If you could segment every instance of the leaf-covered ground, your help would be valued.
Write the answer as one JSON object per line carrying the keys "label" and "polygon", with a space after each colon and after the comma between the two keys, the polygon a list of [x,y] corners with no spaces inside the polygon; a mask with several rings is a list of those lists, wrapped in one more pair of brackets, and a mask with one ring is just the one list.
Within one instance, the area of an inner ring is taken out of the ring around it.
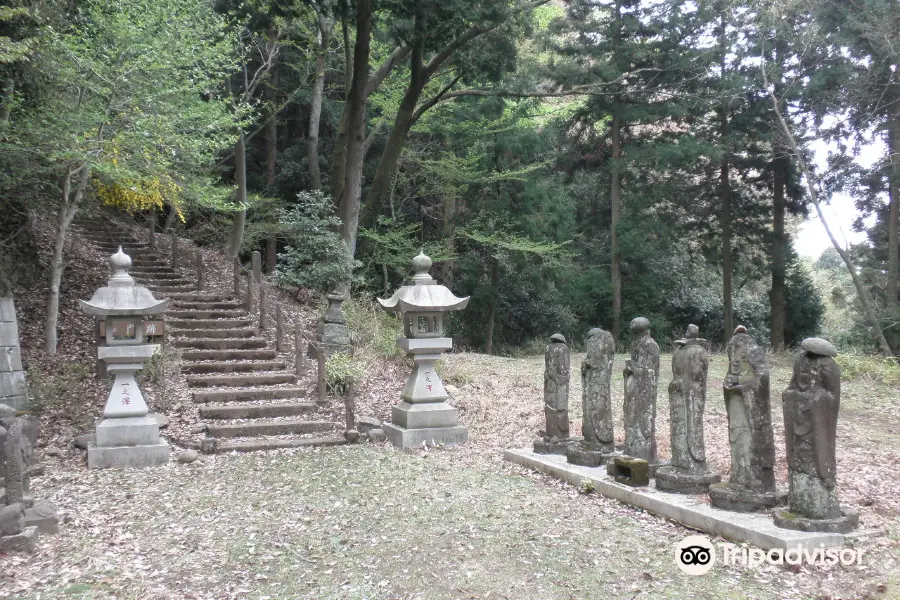
{"label": "leaf-covered ground", "polygon": [[[7,598],[286,598],[334,599],[491,598],[496,599],[671,598],[808,598],[810,579],[778,568],[751,570],[717,568],[699,579],[683,575],[674,564],[674,547],[689,531],[606,499],[583,494],[520,470],[487,462],[465,466],[454,459],[455,451],[403,452],[367,445],[324,450],[207,457],[201,462],[143,471],[52,471],[37,483],[35,492],[56,502],[67,520],[57,536],[44,537],[36,554],[0,557],[0,596]],[[839,569],[817,575],[840,579]]]}

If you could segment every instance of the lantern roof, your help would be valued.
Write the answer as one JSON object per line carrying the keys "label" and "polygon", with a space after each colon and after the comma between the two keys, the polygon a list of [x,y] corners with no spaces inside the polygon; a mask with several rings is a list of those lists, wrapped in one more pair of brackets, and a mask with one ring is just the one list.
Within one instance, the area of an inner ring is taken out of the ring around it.
{"label": "lantern roof", "polygon": [[428,273],[433,261],[430,258],[421,251],[412,261],[412,265],[415,272],[413,276],[407,279],[406,284],[398,289],[391,298],[384,300],[379,298],[378,301],[385,310],[391,312],[440,312],[454,310],[461,310],[467,306],[470,297],[461,298],[454,295],[446,286],[438,284]]}
{"label": "lantern roof", "polygon": [[157,300],[146,287],[136,285],[132,277],[127,273],[132,265],[132,259],[124,253],[120,245],[117,252],[110,257],[109,262],[112,273],[108,281],[108,285],[97,289],[89,301],[80,300],[82,312],[95,315],[132,315],[155,314],[165,312],[167,300]]}

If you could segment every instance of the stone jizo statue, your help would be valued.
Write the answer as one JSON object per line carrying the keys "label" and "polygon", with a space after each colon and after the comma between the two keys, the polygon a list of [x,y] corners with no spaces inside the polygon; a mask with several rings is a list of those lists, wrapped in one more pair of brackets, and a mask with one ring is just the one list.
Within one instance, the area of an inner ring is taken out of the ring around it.
{"label": "stone jizo statue", "polygon": [[36,463],[34,451],[38,430],[37,422],[31,419],[17,417],[15,411],[7,405],[0,404],[0,499],[0,553],[16,551],[30,551],[34,549],[38,533],[51,533],[57,530],[58,519],[54,507],[48,502],[36,502],[29,496],[29,482],[32,475],[40,472]]}
{"label": "stone jizo statue", "polygon": [[671,457],[670,464],[659,469],[656,474],[656,487],[660,490],[683,493],[705,493],[710,485],[721,480],[721,476],[709,469],[706,462],[703,421],[706,399],[708,364],[709,359],[706,340],[699,339],[699,330],[696,325],[689,325],[683,339],[676,341],[672,362],[673,378],[668,388],[669,394],[671,444]]}
{"label": "stone jizo statue", "polygon": [[782,395],[789,485],[789,509],[775,512],[775,522],[779,527],[809,531],[841,532],[845,533],[855,528],[858,522],[858,514],[842,511],[837,495],[836,482],[836,432],[840,398],[840,368],[834,359],[838,352],[830,342],[820,338],[808,338],[801,343],[801,352],[795,361],[793,375],[788,388]]}
{"label": "stone jizo statue", "polygon": [[570,353],[564,336],[558,333],[551,336],[550,341],[545,352],[544,399],[545,427],[542,441],[534,443],[534,451],[538,453],[551,454],[565,454],[570,443],[574,441],[570,437],[568,410],[569,383],[570,375]]}
{"label": "stone jizo statue", "polygon": [[642,316],[631,320],[630,329],[635,337],[631,346],[631,359],[626,361],[624,373],[624,413],[625,435],[623,453],[628,456],[646,460],[652,464],[656,458],[657,449],[655,437],[655,426],[657,391],[660,354],[658,345],[650,336],[650,321]]}
{"label": "stone jizo statue", "polygon": [[723,386],[724,396],[728,418],[731,456],[731,469],[729,482],[712,484],[709,489],[712,504],[716,507],[743,512],[750,512],[770,508],[784,501],[786,495],[776,491],[774,471],[775,451],[770,408],[769,369],[764,350],[747,332],[745,327],[739,325],[727,346],[729,365]]}
{"label": "stone jizo statue", "polygon": [[586,341],[586,355],[581,367],[582,387],[582,426],[583,442],[570,446],[567,455],[568,462],[584,466],[599,466],[605,463],[615,450],[611,397],[611,378],[615,352],[615,343],[611,333],[599,328],[593,328],[588,333]]}

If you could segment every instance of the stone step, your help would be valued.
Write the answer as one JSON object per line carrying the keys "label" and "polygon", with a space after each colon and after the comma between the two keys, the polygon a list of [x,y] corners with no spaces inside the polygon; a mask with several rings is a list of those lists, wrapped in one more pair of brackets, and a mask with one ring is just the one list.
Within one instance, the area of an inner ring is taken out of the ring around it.
{"label": "stone step", "polygon": [[186,350],[181,352],[182,359],[186,361],[205,361],[248,360],[271,360],[277,358],[277,351],[268,349],[258,350],[249,349],[251,350]]}
{"label": "stone step", "polygon": [[167,318],[182,319],[196,319],[200,320],[219,319],[230,319],[246,317],[246,311],[206,310],[202,311],[172,310],[166,313]]}
{"label": "stone step", "polygon": [[169,293],[174,292],[179,292],[184,291],[187,289],[191,289],[191,287],[179,286],[148,285],[143,286],[148,289],[156,295],[168,298]]}
{"label": "stone step", "polygon": [[205,406],[199,407],[199,415],[201,419],[247,419],[297,416],[315,411],[317,406],[313,403],[306,403],[292,402],[284,403],[235,405],[219,406]]}
{"label": "stone step", "polygon": [[195,283],[180,276],[176,279],[156,279],[144,277],[139,277],[135,276],[134,279],[137,284],[148,288],[149,289],[154,289],[159,287],[170,288],[188,286],[193,286]]}
{"label": "stone step", "polygon": [[170,297],[175,301],[202,301],[211,302],[230,301],[234,299],[233,295],[229,294],[216,294],[204,293],[200,291],[181,294],[174,294]]}
{"label": "stone step", "polygon": [[146,284],[144,285],[150,289],[158,289],[161,291],[176,291],[183,292],[191,289],[195,289],[195,283],[184,279],[177,282],[155,282]]}
{"label": "stone step", "polygon": [[211,362],[191,364],[182,366],[182,371],[189,374],[212,373],[230,373],[260,371],[274,371],[284,369],[286,365],[283,361],[261,361],[241,362],[229,361],[227,362]]}
{"label": "stone step", "polygon": [[296,374],[292,372],[285,372],[281,373],[274,373],[256,374],[252,373],[229,375],[205,375],[189,376],[186,378],[189,387],[242,387],[287,384],[296,382]]}
{"label": "stone step", "polygon": [[305,398],[306,392],[301,387],[292,386],[290,387],[248,388],[193,391],[193,400],[197,403],[224,402],[242,402],[262,400]]}
{"label": "stone step", "polygon": [[133,278],[151,282],[168,282],[182,280],[187,281],[182,274],[173,272],[158,272],[136,271],[130,271],[130,274]]}
{"label": "stone step", "polygon": [[336,423],[325,421],[287,420],[259,420],[230,424],[212,424],[208,426],[207,433],[208,437],[223,438],[248,437],[271,435],[289,435],[317,433],[332,431],[337,427]]}
{"label": "stone step", "polygon": [[112,242],[106,241],[95,241],[94,243],[101,251],[117,251],[120,245],[127,254],[129,251],[144,252],[149,251],[149,244],[143,242],[139,242],[123,240],[123,241]]}
{"label": "stone step", "polygon": [[178,336],[184,338],[203,338],[207,339],[222,338],[248,338],[256,336],[257,332],[256,329],[244,328],[242,329],[178,329],[174,330],[170,329],[170,333],[174,336]]}
{"label": "stone step", "polygon": [[267,347],[267,340],[251,338],[249,339],[242,338],[214,339],[205,338],[201,339],[176,339],[171,342],[173,346],[180,348],[191,348],[216,350],[261,349]]}
{"label": "stone step", "polygon": [[177,309],[188,310],[238,310],[245,307],[245,303],[238,301],[205,302],[184,300],[175,300],[175,306]]}
{"label": "stone step", "polygon": [[139,267],[133,267],[128,271],[132,276],[143,275],[159,275],[163,274],[168,275],[182,275],[169,266],[155,266],[153,267],[141,266]]}
{"label": "stone step", "polygon": [[263,451],[290,448],[336,446],[348,443],[343,436],[326,436],[324,437],[292,438],[264,438],[233,441],[218,443],[216,453]]}
{"label": "stone step", "polygon": [[251,326],[254,322],[251,318],[243,318],[241,319],[224,319],[220,320],[212,319],[167,319],[166,323],[169,327],[179,329],[226,329]]}

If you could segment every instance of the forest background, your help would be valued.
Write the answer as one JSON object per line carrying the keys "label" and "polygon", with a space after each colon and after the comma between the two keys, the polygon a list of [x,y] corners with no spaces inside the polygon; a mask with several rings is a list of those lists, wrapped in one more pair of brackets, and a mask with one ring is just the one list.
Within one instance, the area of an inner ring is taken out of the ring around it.
{"label": "forest background", "polygon": [[[795,345],[806,335],[823,334],[842,348],[894,354],[900,349],[898,214],[900,169],[900,8],[890,0],[792,0],[777,3],[728,0],[417,1],[413,0],[151,0],[93,1],[7,0],[0,8],[0,231],[2,288],[43,286],[47,293],[46,350],[55,351],[59,290],[66,276],[64,246],[74,216],[104,204],[130,211],[155,231],[178,231],[245,261],[253,250],[263,251],[267,270],[282,286],[321,294],[336,288],[363,300],[390,293],[401,283],[420,247],[435,260],[438,280],[472,299],[465,314],[451,322],[456,345],[490,353],[528,352],[558,330],[578,344],[589,327],[609,328],[624,347],[630,318],[647,316],[661,345],[679,337],[690,322],[717,346],[740,324],[776,350]],[[799,257],[793,243],[799,224],[840,192],[855,199],[858,221],[831,224],[865,233],[863,242],[827,250],[814,262]],[[35,210],[52,214],[57,222],[56,252],[50,265],[36,265],[26,223]],[[859,160],[872,147],[881,153],[878,160]]]}

